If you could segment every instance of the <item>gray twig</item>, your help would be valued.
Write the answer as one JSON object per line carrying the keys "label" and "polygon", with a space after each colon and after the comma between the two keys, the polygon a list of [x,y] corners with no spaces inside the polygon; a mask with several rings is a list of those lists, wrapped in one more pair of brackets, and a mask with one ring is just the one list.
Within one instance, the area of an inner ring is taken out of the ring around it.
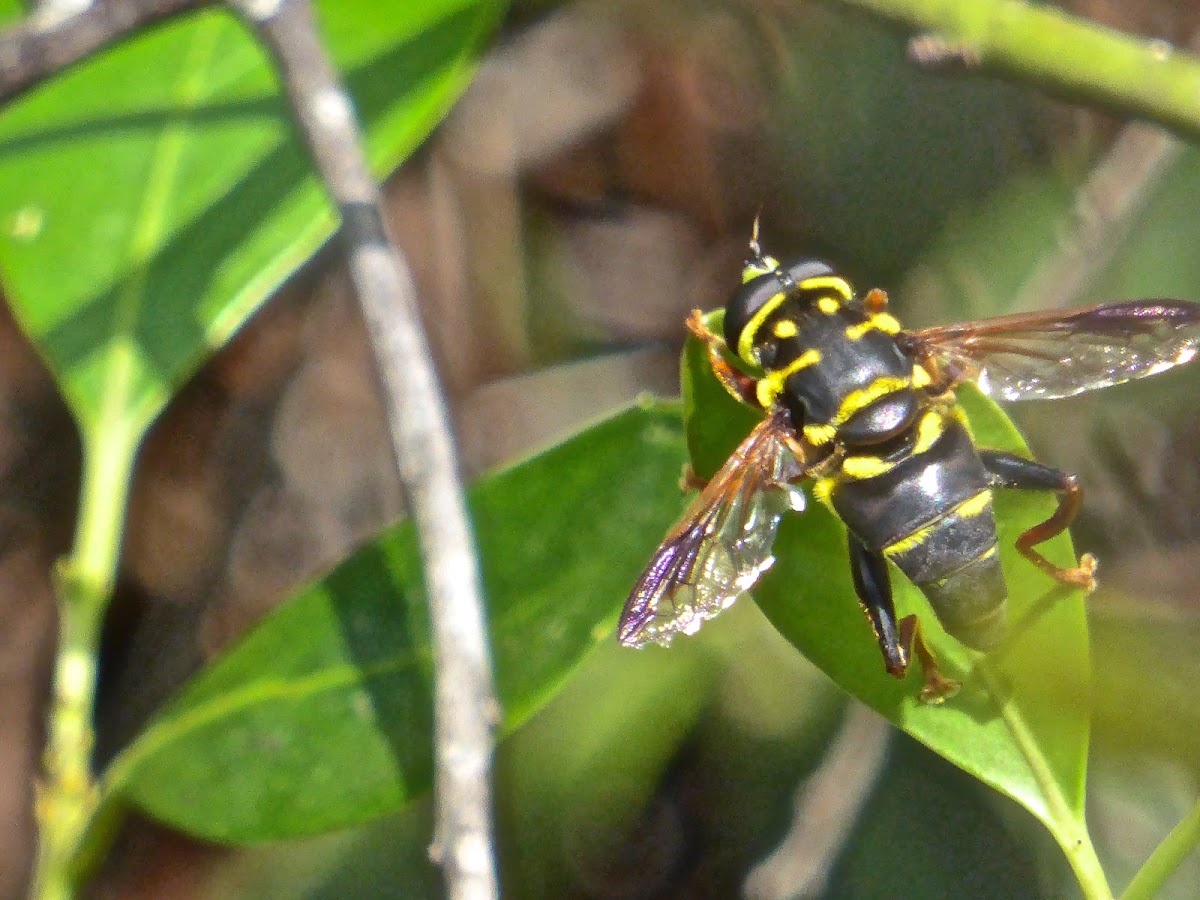
{"label": "gray twig", "polygon": [[406,264],[386,234],[380,208],[380,194],[365,159],[351,99],[340,84],[319,40],[309,4],[303,0],[231,0],[231,5],[247,19],[272,51],[297,121],[325,183],[341,213],[352,279],[374,344],[400,476],[419,535],[433,626],[435,671],[435,776],[437,828],[431,854],[443,867],[449,897],[476,899],[497,895],[490,811],[490,777],[493,730],[497,715],[476,559],[458,475],[446,410],[419,319],[412,280]]}
{"label": "gray twig", "polygon": [[824,896],[834,867],[874,788],[885,762],[890,729],[886,720],[864,705],[852,701],[823,762],[816,772],[797,788],[794,799],[792,824],[780,845],[752,869],[743,886],[743,895],[754,900],[800,900]]}
{"label": "gray twig", "polygon": [[[1072,305],[1083,300],[1094,281],[1112,260],[1132,228],[1137,215],[1145,208],[1155,188],[1184,152],[1184,143],[1155,124],[1134,122],[1124,126],[1117,138],[1077,192],[1073,214],[1057,247],[1029,277],[1018,292],[1012,308],[1018,310]],[[1195,32],[1186,47],[1192,53],[1200,52],[1200,32]]]}
{"label": "gray twig", "polygon": [[186,11],[208,5],[212,0],[95,0],[90,5],[48,4],[26,19],[0,32],[0,101],[8,100],[113,42],[151,24]]}
{"label": "gray twig", "polygon": [[[450,897],[475,900],[497,895],[491,823],[490,779],[493,730],[498,716],[482,607],[480,580],[443,399],[418,316],[414,287],[406,263],[387,237],[380,208],[380,194],[366,164],[352,103],[323,51],[308,2],[301,0],[229,0],[228,5],[248,21],[273,53],[298,124],[343,221],[342,237],[348,249],[350,271],[374,344],[400,476],[417,527],[431,607],[435,656],[437,833],[430,854],[443,865]],[[211,4],[212,0],[68,0],[46,6],[38,13],[0,33],[0,101],[10,99],[117,40],[165,18]]]}
{"label": "gray twig", "polygon": [[1085,298],[1092,284],[1112,260],[1130,231],[1137,214],[1144,208],[1154,188],[1183,152],[1183,142],[1154,125],[1139,122],[1126,125],[1107,153],[1076,193],[1074,207],[1055,248],[1030,275],[1017,293],[1011,309],[1018,311],[1076,304]]}

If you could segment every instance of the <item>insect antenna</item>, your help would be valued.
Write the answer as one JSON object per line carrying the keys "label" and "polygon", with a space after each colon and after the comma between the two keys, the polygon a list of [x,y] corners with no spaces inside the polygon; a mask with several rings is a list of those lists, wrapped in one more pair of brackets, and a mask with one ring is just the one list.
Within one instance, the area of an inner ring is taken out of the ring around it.
{"label": "insect antenna", "polygon": [[759,240],[761,212],[761,207],[759,207],[753,220],[751,237],[749,241],[749,248],[752,260],[761,263],[764,259]]}

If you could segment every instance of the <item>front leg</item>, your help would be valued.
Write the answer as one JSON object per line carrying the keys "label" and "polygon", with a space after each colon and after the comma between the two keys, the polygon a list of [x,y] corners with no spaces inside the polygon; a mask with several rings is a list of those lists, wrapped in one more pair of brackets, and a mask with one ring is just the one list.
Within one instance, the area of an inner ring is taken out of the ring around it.
{"label": "front leg", "polygon": [[763,409],[757,398],[757,379],[739,371],[729,364],[722,351],[726,348],[724,339],[708,327],[703,320],[703,313],[698,309],[693,309],[687,320],[687,327],[691,334],[706,345],[712,370],[725,388],[735,399],[755,409]]}
{"label": "front leg", "polygon": [[919,698],[926,703],[939,703],[956,693],[961,685],[942,675],[936,660],[923,638],[917,617],[913,614],[897,622],[886,559],[883,554],[870,551],[853,534],[848,534],[848,546],[852,575],[857,596],[875,634],[884,658],[887,671],[896,678],[904,678],[910,662],[910,653],[915,652],[923,668],[925,683]]}
{"label": "front leg", "polygon": [[1097,561],[1091,553],[1084,553],[1075,567],[1064,568],[1053,564],[1034,548],[1038,545],[1065,531],[1078,513],[1082,500],[1082,490],[1075,476],[1011,453],[984,449],[979,455],[995,486],[1029,490],[1051,491],[1058,494],[1058,507],[1048,519],[1028,529],[1017,538],[1016,547],[1019,552],[1049,576],[1061,582],[1081,587],[1089,593],[1095,590]]}

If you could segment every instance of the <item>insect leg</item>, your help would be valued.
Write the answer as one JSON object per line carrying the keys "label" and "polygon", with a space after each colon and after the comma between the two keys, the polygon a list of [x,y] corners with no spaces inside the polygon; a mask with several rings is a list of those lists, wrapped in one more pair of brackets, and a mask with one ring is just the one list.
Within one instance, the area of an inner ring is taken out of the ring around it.
{"label": "insect leg", "polygon": [[910,615],[899,621],[901,644],[915,652],[922,666],[926,682],[919,695],[920,701],[931,704],[938,704],[957,693],[961,686],[958,682],[942,675],[936,659],[924,639],[920,626],[920,621],[916,615]]}
{"label": "insect leg", "polygon": [[702,477],[696,473],[690,462],[685,462],[682,469],[679,484],[679,488],[682,493],[703,490],[707,485],[709,480]]}
{"label": "insect leg", "polygon": [[870,552],[853,534],[848,534],[848,551],[855,590],[861,605],[869,620],[883,654],[887,671],[898,679],[905,675],[909,661],[907,651],[901,644],[885,557],[881,554]]}
{"label": "insect leg", "polygon": [[1075,476],[1022,457],[1002,451],[981,450],[980,458],[994,486],[1031,490],[1053,491],[1059,495],[1058,507],[1047,520],[1028,529],[1017,538],[1016,547],[1019,552],[1049,576],[1061,582],[1079,586],[1089,593],[1096,588],[1095,572],[1097,565],[1096,559],[1090,552],[1081,556],[1077,566],[1068,568],[1059,567],[1047,560],[1035,547],[1066,530],[1074,519],[1081,505],[1082,491]]}
{"label": "insect leg", "polygon": [[715,374],[729,393],[741,402],[756,409],[761,409],[756,390],[757,381],[752,377],[736,370],[727,361],[722,353],[725,343],[722,337],[711,330],[703,321],[703,314],[699,309],[693,309],[687,320],[687,327],[692,335],[706,344],[712,369]]}
{"label": "insect leg", "polygon": [[925,677],[925,684],[920,695],[923,702],[937,703],[954,694],[960,685],[942,676],[936,660],[921,636],[919,622],[916,616],[909,616],[898,622],[896,618],[886,560],[883,554],[869,551],[852,533],[848,537],[848,550],[855,589],[861,605],[869,620],[883,654],[887,671],[896,678],[903,678],[909,665],[911,652],[915,651],[921,663]]}

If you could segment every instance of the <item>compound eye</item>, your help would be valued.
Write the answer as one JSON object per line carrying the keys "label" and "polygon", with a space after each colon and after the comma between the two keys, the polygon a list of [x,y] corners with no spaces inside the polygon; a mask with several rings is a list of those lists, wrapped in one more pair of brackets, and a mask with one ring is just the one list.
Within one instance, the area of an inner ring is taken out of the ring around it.
{"label": "compound eye", "polygon": [[826,261],[814,258],[803,258],[791,264],[785,269],[786,275],[797,285],[810,278],[836,275],[836,270]]}
{"label": "compound eye", "polygon": [[[759,276],[742,285],[733,295],[726,305],[724,324],[724,333],[726,344],[729,348],[740,356],[739,345],[744,332],[754,319],[756,314],[774,297],[786,288],[775,272]],[[750,363],[757,363],[752,359],[745,359]]]}

